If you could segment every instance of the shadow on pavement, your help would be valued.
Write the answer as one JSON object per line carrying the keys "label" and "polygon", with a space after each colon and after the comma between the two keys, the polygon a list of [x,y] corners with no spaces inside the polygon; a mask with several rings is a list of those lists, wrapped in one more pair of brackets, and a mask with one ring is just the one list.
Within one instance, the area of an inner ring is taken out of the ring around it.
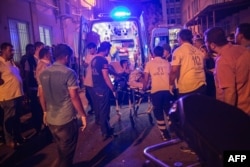
{"label": "shadow on pavement", "polygon": [[153,127],[154,126],[148,126],[146,127],[131,128],[125,128],[126,130],[124,131],[120,129],[122,131],[116,138],[108,139],[109,140],[110,140],[108,144],[95,155],[90,161],[86,161],[80,162],[75,164],[74,167],[85,167],[83,166],[90,167],[102,167],[108,164],[113,160],[118,157],[124,152],[131,146],[135,146],[141,143],[146,137],[150,132]]}
{"label": "shadow on pavement", "polygon": [[[20,162],[26,158],[31,156],[37,152],[45,147],[52,142],[52,138],[50,133],[48,129],[45,128],[41,133],[32,137],[26,142],[20,146],[6,159],[1,163],[0,162],[0,166],[16,166],[20,167],[23,165],[18,165]],[[41,161],[44,157],[45,156],[39,156],[41,157],[36,157],[36,159],[31,159],[33,160],[29,162],[29,166],[33,166]]]}

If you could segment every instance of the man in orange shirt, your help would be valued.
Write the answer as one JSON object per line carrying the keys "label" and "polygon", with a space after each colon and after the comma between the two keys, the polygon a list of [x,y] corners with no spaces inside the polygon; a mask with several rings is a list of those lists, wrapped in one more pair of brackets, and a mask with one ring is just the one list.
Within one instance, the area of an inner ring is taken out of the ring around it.
{"label": "man in orange shirt", "polygon": [[215,70],[214,72],[216,89],[216,97],[217,99],[229,104],[235,106],[239,108],[249,115],[250,115],[250,72],[250,54],[249,50],[242,46],[229,44],[227,40],[225,33],[223,29],[219,27],[215,27],[208,30],[204,33],[206,45],[209,50],[217,53],[218,55],[216,59]]}

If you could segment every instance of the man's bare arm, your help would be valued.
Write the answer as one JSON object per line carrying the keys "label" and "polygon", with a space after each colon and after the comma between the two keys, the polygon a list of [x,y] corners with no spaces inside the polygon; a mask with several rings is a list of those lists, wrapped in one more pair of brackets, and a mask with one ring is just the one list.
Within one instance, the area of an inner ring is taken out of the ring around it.
{"label": "man's bare arm", "polygon": [[229,88],[224,88],[223,90],[224,96],[224,100],[223,100],[224,102],[234,106],[236,105],[236,92],[235,88],[231,87],[227,87]]}
{"label": "man's bare arm", "polygon": [[168,84],[173,85],[175,84],[175,80],[179,78],[180,72],[180,66],[178,65],[173,65],[175,66],[171,66],[170,74],[170,78],[169,79],[170,83]]}
{"label": "man's bare arm", "polygon": [[38,89],[39,98],[42,109],[44,114],[43,115],[43,122],[47,127],[46,115],[46,111],[47,113],[46,108],[46,101],[45,100],[43,91],[41,86],[39,86]]}
{"label": "man's bare arm", "polygon": [[102,72],[105,82],[113,93],[114,89],[114,88],[109,76],[108,69],[102,69]]}
{"label": "man's bare arm", "polygon": [[73,105],[76,110],[81,117],[82,122],[83,126],[80,128],[83,130],[86,128],[87,124],[87,122],[86,117],[87,117],[82,104],[80,98],[79,94],[78,93],[78,89],[69,89],[68,88],[71,99]]}

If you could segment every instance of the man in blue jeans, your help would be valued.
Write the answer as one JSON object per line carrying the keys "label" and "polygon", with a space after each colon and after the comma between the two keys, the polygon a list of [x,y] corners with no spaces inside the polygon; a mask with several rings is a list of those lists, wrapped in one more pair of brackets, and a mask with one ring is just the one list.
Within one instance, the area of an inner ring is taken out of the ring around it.
{"label": "man in blue jeans", "polygon": [[78,135],[77,114],[80,116],[82,123],[81,129],[84,130],[86,127],[86,114],[83,108],[78,92],[78,81],[76,73],[71,69],[67,67],[70,61],[73,52],[71,48],[65,44],[58,44],[55,48],[54,56],[56,61],[49,67],[42,72],[39,77],[40,81],[39,86],[39,96],[41,104],[43,109],[44,115],[44,124],[48,126],[53,136],[55,142],[56,142],[59,155],[59,162],[58,166],[63,167],[68,167],[72,166],[74,154],[76,147]]}

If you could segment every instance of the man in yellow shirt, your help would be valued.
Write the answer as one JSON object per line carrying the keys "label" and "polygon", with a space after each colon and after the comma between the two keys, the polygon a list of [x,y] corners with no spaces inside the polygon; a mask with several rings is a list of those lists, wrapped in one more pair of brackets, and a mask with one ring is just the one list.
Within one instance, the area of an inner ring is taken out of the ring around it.
{"label": "man in yellow shirt", "polygon": [[175,50],[173,54],[173,58],[171,63],[170,82],[170,90],[171,92],[176,80],[178,80],[177,81],[179,92],[179,96],[182,96],[193,93],[200,93],[205,94],[206,92],[206,83],[204,67],[204,61],[205,55],[198,49],[192,45],[192,40],[193,36],[191,31],[187,29],[183,29],[178,33],[178,38],[180,46]]}

